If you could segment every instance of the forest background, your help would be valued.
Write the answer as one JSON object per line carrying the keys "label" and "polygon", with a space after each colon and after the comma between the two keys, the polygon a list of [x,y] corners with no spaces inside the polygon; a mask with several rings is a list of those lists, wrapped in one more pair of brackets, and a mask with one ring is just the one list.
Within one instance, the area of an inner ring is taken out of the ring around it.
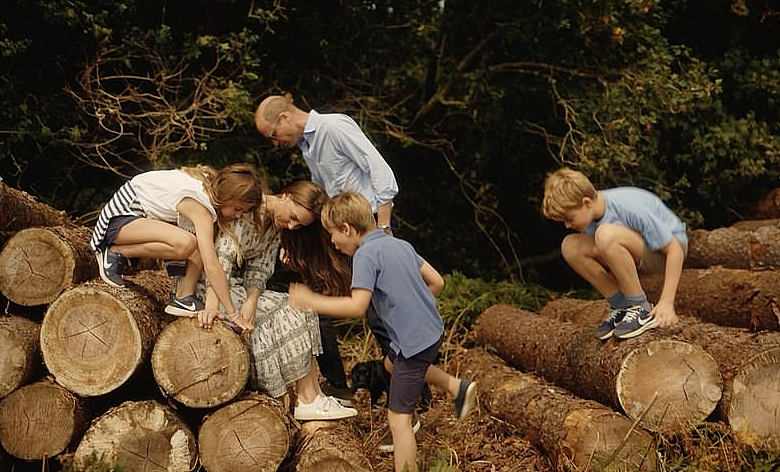
{"label": "forest background", "polygon": [[363,127],[395,171],[400,187],[395,209],[397,232],[443,273],[458,272],[468,277],[531,283],[562,290],[578,282],[557,256],[564,225],[543,219],[539,210],[544,176],[564,164],[584,171],[600,188],[632,184],[655,192],[693,227],[714,228],[748,217],[751,204],[780,183],[780,1],[712,0],[534,0],[351,0],[3,0],[0,9],[0,176],[10,185],[23,189],[88,225],[122,180],[142,171],[195,163],[253,162],[266,172],[272,190],[309,173],[299,154],[272,148],[254,129],[251,112],[268,93],[290,92],[299,108],[350,114]]}

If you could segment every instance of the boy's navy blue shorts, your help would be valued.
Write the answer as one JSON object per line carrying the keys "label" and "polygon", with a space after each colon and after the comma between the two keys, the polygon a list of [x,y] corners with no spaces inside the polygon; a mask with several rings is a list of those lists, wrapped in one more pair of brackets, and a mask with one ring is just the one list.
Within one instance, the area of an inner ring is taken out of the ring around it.
{"label": "boy's navy blue shorts", "polygon": [[425,384],[425,377],[428,367],[436,361],[443,337],[434,344],[417,354],[409,358],[405,358],[400,354],[396,354],[391,348],[388,354],[393,366],[390,384],[388,409],[396,413],[412,414]]}

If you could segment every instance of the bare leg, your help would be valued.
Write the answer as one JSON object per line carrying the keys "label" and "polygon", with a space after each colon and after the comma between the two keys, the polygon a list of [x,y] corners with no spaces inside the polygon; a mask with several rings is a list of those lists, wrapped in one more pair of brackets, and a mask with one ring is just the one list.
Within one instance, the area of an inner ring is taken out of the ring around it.
{"label": "bare leg", "polygon": [[299,402],[308,404],[313,402],[318,395],[323,395],[318,381],[319,375],[315,358],[312,355],[309,372],[308,374],[296,382],[296,388]]}
{"label": "bare leg", "polygon": [[402,472],[406,465],[408,472],[417,472],[418,468],[416,462],[416,442],[411,422],[411,414],[405,413],[398,413],[388,410],[388,421],[393,439],[395,472]]}

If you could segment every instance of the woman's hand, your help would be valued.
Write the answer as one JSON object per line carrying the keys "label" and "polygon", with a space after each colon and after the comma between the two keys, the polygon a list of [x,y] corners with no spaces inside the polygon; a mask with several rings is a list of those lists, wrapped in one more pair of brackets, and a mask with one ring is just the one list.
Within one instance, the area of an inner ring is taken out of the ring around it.
{"label": "woman's hand", "polygon": [[[242,320],[236,323],[242,330],[241,336],[245,341],[248,340],[255,327],[256,319],[256,303],[252,303],[249,298],[241,307],[240,310],[239,320]],[[245,326],[249,326],[251,328],[245,328]]]}

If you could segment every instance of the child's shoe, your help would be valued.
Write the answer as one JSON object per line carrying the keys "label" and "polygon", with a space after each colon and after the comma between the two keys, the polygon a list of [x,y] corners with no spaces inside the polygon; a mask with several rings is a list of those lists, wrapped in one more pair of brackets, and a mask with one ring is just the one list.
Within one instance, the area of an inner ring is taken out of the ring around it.
{"label": "child's shoe", "polygon": [[187,266],[187,261],[169,260],[164,261],[164,266],[167,273],[170,277],[174,277],[178,276],[180,277],[185,275]]}
{"label": "child's shoe", "polygon": [[165,308],[165,313],[176,316],[189,317],[193,317],[197,315],[197,312],[202,310],[205,308],[205,304],[193,294],[182,298],[176,298],[175,294],[171,292],[169,304]]}
{"label": "child's shoe", "polygon": [[600,340],[606,340],[613,336],[616,325],[622,321],[626,313],[627,308],[613,308],[610,312],[608,317],[596,328],[595,333],[596,337]]}
{"label": "child's shoe", "polygon": [[318,395],[312,403],[306,404],[299,401],[294,410],[294,419],[299,421],[320,420],[335,420],[353,417],[357,415],[357,409],[342,406],[334,397]]}
{"label": "child's shoe", "polygon": [[656,326],[658,320],[653,316],[649,316],[650,310],[646,309],[640,305],[627,308],[623,319],[614,328],[613,336],[619,339],[627,339],[637,336],[650,329]]}
{"label": "child's shoe", "polygon": [[127,265],[127,259],[121,254],[113,252],[107,248],[102,251],[95,253],[98,265],[100,277],[103,281],[112,286],[121,288],[125,286],[124,281],[120,274],[121,270]]}
{"label": "child's shoe", "polygon": [[460,381],[458,393],[454,401],[455,414],[458,420],[463,420],[468,416],[475,406],[476,394],[476,383],[464,379]]}

